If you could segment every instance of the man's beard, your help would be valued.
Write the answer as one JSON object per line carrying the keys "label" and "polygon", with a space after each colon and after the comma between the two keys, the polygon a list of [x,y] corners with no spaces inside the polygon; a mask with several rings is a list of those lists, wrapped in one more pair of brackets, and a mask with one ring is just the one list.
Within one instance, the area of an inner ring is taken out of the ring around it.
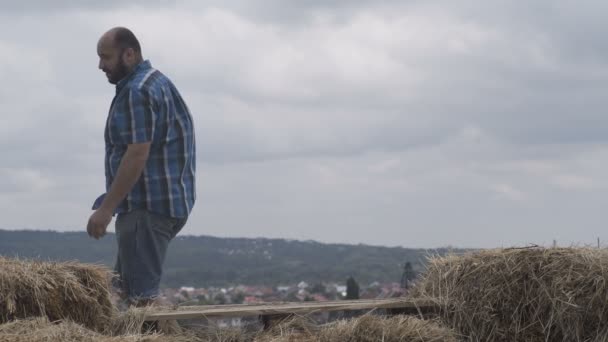
{"label": "man's beard", "polygon": [[129,70],[128,66],[124,63],[122,59],[119,59],[119,60],[116,66],[115,70],[108,75],[108,79],[109,83],[114,84],[116,84],[125,77],[129,74]]}

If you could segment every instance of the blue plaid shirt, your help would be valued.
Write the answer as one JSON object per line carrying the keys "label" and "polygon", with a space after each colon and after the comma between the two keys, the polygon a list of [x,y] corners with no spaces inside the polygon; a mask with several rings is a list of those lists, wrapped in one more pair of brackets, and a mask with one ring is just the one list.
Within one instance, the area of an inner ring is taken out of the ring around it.
{"label": "blue plaid shirt", "polygon": [[116,84],[116,92],[107,119],[105,131],[105,162],[106,188],[108,192],[116,175],[122,158],[129,144],[151,142],[150,154],[142,174],[128,195],[117,208],[116,213],[128,212],[135,209],[146,209],[152,212],[176,218],[183,218],[188,216],[195,202],[195,171],[196,167],[194,130],[192,117],[184,101],[171,81],[159,71],[153,69],[148,60],[139,64],[132,73]]}

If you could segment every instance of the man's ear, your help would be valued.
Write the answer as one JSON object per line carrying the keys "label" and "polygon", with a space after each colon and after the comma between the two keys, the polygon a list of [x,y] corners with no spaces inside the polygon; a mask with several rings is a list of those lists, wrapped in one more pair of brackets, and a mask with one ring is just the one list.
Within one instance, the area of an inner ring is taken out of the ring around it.
{"label": "man's ear", "polygon": [[135,57],[135,52],[133,48],[126,48],[123,53],[123,62],[125,62],[125,64],[129,65],[133,64],[136,58]]}

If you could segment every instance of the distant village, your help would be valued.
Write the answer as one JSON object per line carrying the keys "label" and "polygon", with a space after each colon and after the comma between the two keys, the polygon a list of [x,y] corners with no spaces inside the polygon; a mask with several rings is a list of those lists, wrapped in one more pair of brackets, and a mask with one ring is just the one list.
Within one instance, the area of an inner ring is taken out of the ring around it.
{"label": "distant village", "polygon": [[[338,284],[322,284],[310,285],[303,281],[296,285],[272,287],[264,286],[250,286],[242,285],[226,288],[212,287],[206,288],[182,287],[177,289],[173,288],[167,288],[163,290],[163,298],[176,305],[247,304],[255,304],[269,302],[325,301],[347,299],[347,286]],[[405,289],[398,283],[382,284],[375,282],[359,290],[359,299],[377,299],[399,297],[405,294]]]}
{"label": "distant village", "polygon": [[[252,286],[242,285],[224,288],[220,287],[199,288],[184,286],[180,288],[166,288],[162,290],[163,300],[179,306],[203,305],[242,304],[257,304],[279,302],[331,301],[353,299],[382,299],[400,297],[406,294],[411,281],[406,280],[399,283],[384,283],[374,282],[361,288],[353,278],[348,278],[346,285],[333,283],[324,284],[320,283],[311,285],[304,281],[299,282],[298,284],[272,287],[268,286]],[[217,327],[240,327],[250,324],[256,324],[256,319],[240,317],[225,317],[209,319]],[[319,322],[327,322],[342,317],[333,313],[323,312],[313,316]]]}
{"label": "distant village", "polygon": [[296,284],[279,286],[254,286],[242,285],[227,287],[217,287],[199,288],[184,286],[178,288],[166,288],[161,291],[164,301],[180,306],[199,305],[246,304],[256,304],[274,302],[294,302],[315,301],[319,302],[349,299],[381,299],[401,297],[405,295],[415,280],[416,275],[409,262],[405,265],[400,282],[383,283],[373,282],[365,286],[360,286],[353,277],[349,277],[345,284],[331,283],[320,283],[312,284],[302,281]]}

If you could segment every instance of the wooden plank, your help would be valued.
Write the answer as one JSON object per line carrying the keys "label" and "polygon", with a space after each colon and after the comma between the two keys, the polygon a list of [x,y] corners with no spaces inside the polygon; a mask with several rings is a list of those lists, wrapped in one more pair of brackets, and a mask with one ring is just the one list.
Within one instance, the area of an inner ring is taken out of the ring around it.
{"label": "wooden plank", "polygon": [[352,303],[362,304],[367,303],[376,303],[382,301],[407,301],[403,298],[391,298],[389,299],[369,299],[347,300],[336,301],[310,302],[265,302],[257,304],[224,304],[198,305],[173,306],[171,307],[152,307],[159,310],[166,311],[196,311],[220,308],[224,309],[243,308],[249,308],[261,306],[274,306],[272,307],[290,305],[313,306],[324,303],[330,304],[335,303],[347,304]]}
{"label": "wooden plank", "polygon": [[258,304],[224,304],[198,305],[182,306],[160,307],[152,307],[153,310],[160,311],[196,311],[214,309],[219,308],[223,309],[244,308],[244,309],[262,306],[273,306],[298,305],[298,304],[303,306],[316,305],[319,303],[344,303],[355,302],[359,304],[367,303],[369,302],[374,303],[385,300],[403,300],[403,298],[394,298],[390,299],[371,299],[349,300],[335,301],[313,302],[265,302]]}
{"label": "wooden plank", "polygon": [[411,309],[423,311],[428,311],[436,306],[432,303],[427,301],[413,300],[408,300],[401,298],[392,298],[394,299],[374,300],[364,300],[342,301],[289,303],[249,305],[237,305],[184,307],[176,310],[166,311],[150,311],[146,313],[146,321],[174,319],[189,319],[215,317],[255,316],[274,315],[297,314],[305,314],[324,311],[362,310],[379,309]]}

